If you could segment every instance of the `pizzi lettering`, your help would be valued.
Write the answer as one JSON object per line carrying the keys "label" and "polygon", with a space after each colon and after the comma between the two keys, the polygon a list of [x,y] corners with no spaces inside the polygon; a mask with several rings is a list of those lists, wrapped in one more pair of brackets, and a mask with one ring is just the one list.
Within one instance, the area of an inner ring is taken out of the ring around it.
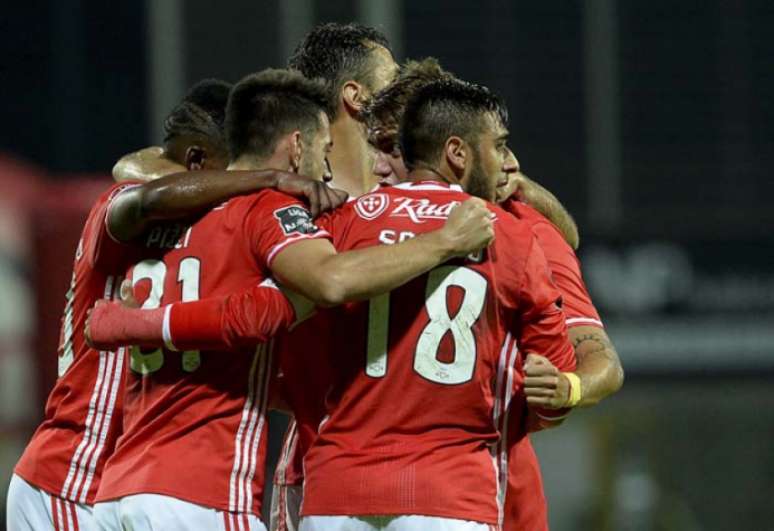
{"label": "pizzi lettering", "polygon": [[303,234],[311,234],[319,230],[314,224],[310,212],[301,206],[294,205],[274,211],[274,216],[278,221],[285,235],[289,235],[294,233]]}

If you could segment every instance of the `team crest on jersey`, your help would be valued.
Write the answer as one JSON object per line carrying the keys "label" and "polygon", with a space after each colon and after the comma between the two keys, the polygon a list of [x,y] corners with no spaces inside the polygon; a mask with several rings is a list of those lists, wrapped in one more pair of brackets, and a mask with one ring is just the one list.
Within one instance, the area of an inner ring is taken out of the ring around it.
{"label": "team crest on jersey", "polygon": [[305,207],[294,205],[279,209],[274,211],[274,216],[278,221],[285,235],[289,235],[294,233],[303,234],[312,234],[318,230],[313,221],[311,214]]}
{"label": "team crest on jersey", "polygon": [[362,197],[357,200],[355,206],[355,210],[359,216],[369,221],[374,219],[380,215],[386,210],[390,203],[390,200],[388,195],[384,193],[373,193]]}

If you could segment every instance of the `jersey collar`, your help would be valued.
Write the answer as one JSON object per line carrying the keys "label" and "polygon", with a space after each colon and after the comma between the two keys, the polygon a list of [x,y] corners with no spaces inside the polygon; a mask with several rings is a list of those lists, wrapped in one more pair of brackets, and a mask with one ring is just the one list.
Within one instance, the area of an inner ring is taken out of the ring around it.
{"label": "jersey collar", "polygon": [[450,184],[442,181],[424,180],[420,180],[418,181],[409,181],[394,185],[395,188],[407,190],[424,190],[447,191],[451,190],[460,192],[464,192],[461,186],[457,184]]}

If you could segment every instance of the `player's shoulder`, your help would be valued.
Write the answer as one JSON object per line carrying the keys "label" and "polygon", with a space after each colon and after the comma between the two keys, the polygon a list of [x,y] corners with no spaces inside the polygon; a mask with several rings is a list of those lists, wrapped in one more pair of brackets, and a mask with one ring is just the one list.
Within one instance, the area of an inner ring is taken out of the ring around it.
{"label": "player's shoulder", "polygon": [[567,242],[558,228],[546,217],[529,204],[514,199],[510,199],[503,205],[507,211],[518,219],[528,224],[542,247],[554,249],[557,251],[568,252],[574,256],[575,252]]}
{"label": "player's shoulder", "polygon": [[495,215],[495,226],[496,236],[495,243],[498,239],[508,241],[510,245],[515,241],[524,242],[528,242],[532,240],[534,236],[532,229],[532,223],[512,215],[510,211],[504,209],[498,205],[489,203],[489,208]]}
{"label": "player's shoulder", "polygon": [[213,209],[213,213],[223,209],[227,219],[236,221],[248,218],[269,218],[273,215],[278,219],[282,218],[285,211],[295,214],[303,214],[309,218],[307,207],[297,198],[271,188],[266,188],[253,193],[235,197]]}
{"label": "player's shoulder", "polygon": [[98,208],[100,206],[110,202],[117,196],[124,191],[142,186],[143,182],[138,180],[125,180],[118,182],[111,182],[109,186],[97,197],[94,206]]}

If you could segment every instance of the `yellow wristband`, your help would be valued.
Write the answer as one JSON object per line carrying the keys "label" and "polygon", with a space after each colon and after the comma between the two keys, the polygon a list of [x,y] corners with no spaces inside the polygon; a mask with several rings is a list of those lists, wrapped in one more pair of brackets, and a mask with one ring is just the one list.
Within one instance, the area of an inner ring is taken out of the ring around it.
{"label": "yellow wristband", "polygon": [[574,407],[581,401],[582,395],[581,381],[578,375],[572,372],[563,372],[562,374],[567,378],[570,384],[570,391],[567,402],[565,403],[565,407]]}

